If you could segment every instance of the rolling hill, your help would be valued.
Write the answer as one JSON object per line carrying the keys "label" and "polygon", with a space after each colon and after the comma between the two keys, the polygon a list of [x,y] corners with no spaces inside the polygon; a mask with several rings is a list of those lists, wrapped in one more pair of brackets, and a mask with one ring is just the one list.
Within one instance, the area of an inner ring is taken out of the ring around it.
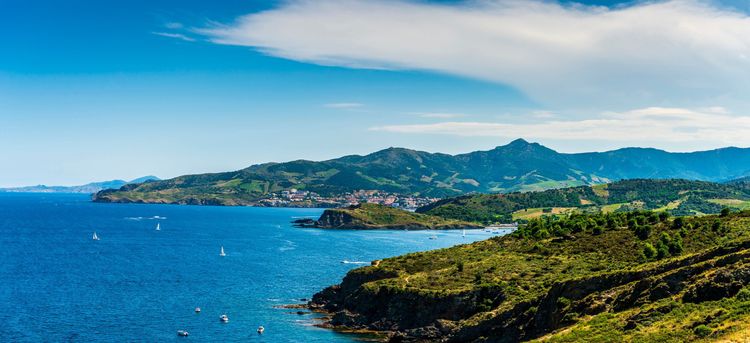
{"label": "rolling hill", "polygon": [[647,210],[666,211],[674,215],[717,214],[725,207],[744,209],[750,207],[750,189],[739,187],[737,183],[722,184],[718,183],[677,179],[634,179],[618,181],[608,184],[575,187],[534,192],[517,192],[505,194],[476,194],[444,199],[427,206],[417,209],[417,212],[453,219],[487,223],[500,222],[522,221],[540,217],[549,214],[557,214],[575,212],[619,212],[637,210]]}
{"label": "rolling hill", "polygon": [[731,148],[689,153],[672,153],[655,149],[629,148],[605,152],[570,154],[560,153],[536,143],[519,139],[491,150],[455,155],[423,152],[400,148],[389,148],[365,156],[353,155],[320,162],[300,160],[283,163],[266,163],[231,172],[179,176],[172,179],[138,185],[128,185],[117,191],[98,192],[94,200],[106,202],[142,202],[229,205],[254,205],[257,201],[270,193],[294,188],[314,192],[326,196],[363,189],[432,197],[446,197],[475,192],[483,193],[543,190],[576,186],[601,184],[623,179],[642,178],[678,178],[711,181],[725,181],[750,175],[750,149]]}

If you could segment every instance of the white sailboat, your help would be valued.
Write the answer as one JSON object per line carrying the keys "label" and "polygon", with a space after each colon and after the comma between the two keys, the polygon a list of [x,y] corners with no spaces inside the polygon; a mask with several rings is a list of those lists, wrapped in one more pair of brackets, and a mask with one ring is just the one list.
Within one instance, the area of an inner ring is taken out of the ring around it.
{"label": "white sailboat", "polygon": [[466,231],[464,228],[462,232],[462,237],[466,237]]}
{"label": "white sailboat", "polygon": [[220,256],[224,257],[222,256],[226,256],[223,246],[221,246],[220,255]]}
{"label": "white sailboat", "polygon": [[93,235],[92,239],[96,241],[100,240],[100,239],[96,233],[95,231],[93,234]]}
{"label": "white sailboat", "polygon": [[154,230],[159,231],[160,231],[160,223],[157,223],[156,229]]}

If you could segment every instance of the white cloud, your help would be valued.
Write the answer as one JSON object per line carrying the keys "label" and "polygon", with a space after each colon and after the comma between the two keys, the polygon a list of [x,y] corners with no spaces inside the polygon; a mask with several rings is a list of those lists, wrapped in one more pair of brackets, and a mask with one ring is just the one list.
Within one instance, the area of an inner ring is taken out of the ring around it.
{"label": "white cloud", "polygon": [[427,124],[381,126],[370,130],[412,134],[438,134],[464,136],[490,136],[514,138],[519,137],[538,139],[582,141],[587,140],[618,142],[655,142],[674,143],[707,142],[715,146],[737,145],[750,146],[750,116],[734,116],[726,113],[675,108],[651,107],[623,112],[606,112],[594,119],[574,120],[556,120],[538,123],[520,124],[482,122],[446,122]]}
{"label": "white cloud", "polygon": [[159,32],[152,32],[152,34],[158,35],[160,36],[178,39],[186,41],[191,42],[195,41],[195,39],[179,33]]}
{"label": "white cloud", "polygon": [[521,90],[536,100],[553,106],[592,104],[630,108],[654,103],[696,107],[724,99],[723,103],[736,101],[746,103],[744,96],[750,92],[750,19],[747,15],[700,0],[650,1],[616,9],[578,5],[561,5],[552,1],[530,0],[480,0],[448,5],[404,0],[288,0],[275,9],[239,17],[235,22],[197,30],[216,43],[254,47],[270,55],[311,63],[359,68],[409,69],[436,71],[511,85]]}
{"label": "white cloud", "polygon": [[351,109],[360,108],[364,106],[365,105],[361,103],[351,102],[343,102],[339,103],[332,103],[324,104],[324,107],[330,108],[341,109]]}
{"label": "white cloud", "polygon": [[456,118],[464,117],[467,115],[460,113],[455,113],[435,112],[430,112],[426,113],[419,113],[419,116],[423,118],[441,118],[439,119]]}

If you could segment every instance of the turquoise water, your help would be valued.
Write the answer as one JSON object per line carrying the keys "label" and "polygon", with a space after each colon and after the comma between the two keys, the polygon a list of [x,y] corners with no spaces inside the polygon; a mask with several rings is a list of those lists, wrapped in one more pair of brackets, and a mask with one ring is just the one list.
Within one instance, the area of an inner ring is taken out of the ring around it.
{"label": "turquoise water", "polygon": [[[492,234],[482,231],[469,231],[464,239],[460,232],[344,231],[293,228],[289,223],[293,218],[320,215],[321,209],[298,209],[153,205],[91,203],[87,195],[0,194],[0,342],[177,341],[352,342],[355,337],[313,327],[314,314],[301,315],[275,306],[297,302],[338,281],[357,264],[342,264],[343,260],[364,262],[410,252],[440,248],[487,238]],[[222,325],[218,318],[222,313],[229,316],[230,322]],[[189,330],[190,337],[177,337],[176,330]],[[259,324],[267,328],[263,336],[255,333]],[[222,244],[226,251],[227,257],[218,256]],[[94,230],[100,238],[99,242],[91,239]],[[194,307],[201,307],[201,314],[194,313]],[[154,230],[158,222],[162,231]]]}

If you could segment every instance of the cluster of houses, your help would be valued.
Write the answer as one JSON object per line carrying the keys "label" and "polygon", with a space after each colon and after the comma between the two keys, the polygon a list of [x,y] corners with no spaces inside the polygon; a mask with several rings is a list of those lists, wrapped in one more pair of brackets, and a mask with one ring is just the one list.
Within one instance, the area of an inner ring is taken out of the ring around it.
{"label": "cluster of houses", "polygon": [[431,198],[397,194],[374,190],[362,190],[330,196],[322,196],[318,193],[304,190],[294,189],[295,188],[276,193],[272,193],[258,202],[262,205],[276,207],[340,207],[363,203],[372,203],[412,210],[439,200],[439,198]]}

